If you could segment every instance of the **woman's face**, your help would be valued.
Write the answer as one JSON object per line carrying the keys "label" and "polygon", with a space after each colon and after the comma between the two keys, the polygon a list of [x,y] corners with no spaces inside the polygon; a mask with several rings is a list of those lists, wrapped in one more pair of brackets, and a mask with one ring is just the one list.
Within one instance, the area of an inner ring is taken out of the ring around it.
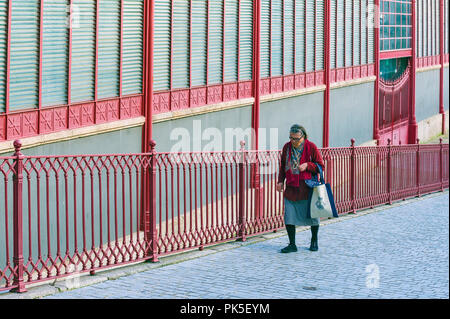
{"label": "woman's face", "polygon": [[297,133],[290,133],[290,135],[289,137],[291,142],[294,147],[298,148],[303,141],[304,139],[305,138],[301,135],[303,134],[299,132]]}

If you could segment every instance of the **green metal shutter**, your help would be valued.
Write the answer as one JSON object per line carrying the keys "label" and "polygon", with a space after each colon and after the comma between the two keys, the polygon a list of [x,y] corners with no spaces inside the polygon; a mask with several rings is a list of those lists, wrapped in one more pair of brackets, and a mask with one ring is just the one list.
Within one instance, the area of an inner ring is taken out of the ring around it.
{"label": "green metal shutter", "polygon": [[6,81],[7,73],[6,75],[7,55],[7,33],[8,25],[7,27],[8,17],[8,0],[0,0],[0,113],[6,112]]}
{"label": "green metal shutter", "polygon": [[99,2],[99,11],[98,15],[99,19],[98,50],[98,69],[97,96],[99,99],[119,96],[120,66],[120,27],[121,5],[120,0],[103,0]]}
{"label": "green metal shutter", "polygon": [[[374,27],[368,27],[367,29],[368,35],[369,47],[368,52],[369,60],[368,62],[369,64],[374,63],[374,53],[373,55],[374,49]],[[370,10],[374,11],[374,0],[369,0],[370,2]]]}
{"label": "green metal shutter", "polygon": [[210,2],[210,11],[209,15],[210,19],[209,25],[210,29],[209,34],[209,42],[208,65],[208,82],[211,84],[222,83],[222,77],[223,63],[222,59],[223,55],[223,0],[219,1],[214,1]]}
{"label": "green metal shutter", "polygon": [[170,52],[171,30],[170,22],[171,22],[171,0],[155,0],[154,35],[154,64],[153,68],[154,76],[154,82],[153,87],[155,91],[164,90],[170,90]]}
{"label": "green metal shutter", "polygon": [[449,0],[445,0],[444,4],[445,6],[445,11],[444,9],[445,17],[444,19],[445,23],[445,34],[444,41],[445,46],[444,53],[449,53]]}
{"label": "green metal shutter", "polygon": [[272,12],[272,22],[271,33],[272,33],[271,40],[272,40],[271,47],[271,71],[272,76],[278,76],[283,74],[282,65],[283,62],[282,57],[283,48],[282,27],[282,17],[283,11],[282,0],[272,0],[271,10]]}
{"label": "green metal shutter", "polygon": [[361,63],[361,54],[360,56],[361,49],[361,45],[360,36],[361,32],[360,27],[361,16],[360,3],[361,5],[360,0],[353,0],[353,30],[354,28],[353,37],[353,41],[354,45],[353,50],[353,59],[354,65],[360,65]]}
{"label": "green metal shutter", "polygon": [[71,75],[71,102],[89,101],[94,99],[95,89],[95,66],[96,28],[96,5],[95,1],[87,0],[73,0],[73,4],[79,12],[79,25],[72,25],[72,42]]}
{"label": "green metal shutter", "polygon": [[284,67],[283,74],[294,74],[295,70],[294,69],[294,0],[284,0],[284,44],[285,45],[284,50]]}
{"label": "green metal shutter", "polygon": [[189,28],[190,12],[189,1],[183,0],[173,0],[173,30],[172,57],[173,61],[172,72],[172,89],[189,87]]}
{"label": "green metal shutter", "polygon": [[17,110],[21,109],[34,108],[38,106],[39,85],[39,35],[40,5],[38,0],[24,0],[20,1],[12,1],[11,38],[10,67],[10,98],[9,111]]}
{"label": "green metal shutter", "polygon": [[336,35],[337,9],[337,0],[330,0],[330,68],[332,69],[336,68]]}
{"label": "green metal shutter", "polygon": [[261,0],[261,23],[260,46],[260,63],[261,71],[260,69],[261,75],[260,73],[261,78],[265,78],[270,76],[270,0]]}
{"label": "green metal shutter", "polygon": [[367,6],[368,2],[367,0],[363,0],[361,6],[361,65],[363,65],[367,64],[367,30],[369,26],[368,27],[367,13],[368,15]]}
{"label": "green metal shutter", "polygon": [[305,58],[304,60],[305,51],[305,0],[296,0],[296,19],[295,23],[296,29],[296,72],[298,73],[305,72]]}
{"label": "green metal shutter", "polygon": [[237,72],[237,47],[238,39],[237,35],[238,25],[238,0],[225,0],[225,40],[224,57],[225,61],[224,65],[225,69],[224,71],[225,75],[225,82],[230,82],[237,81],[238,77]]}
{"label": "green metal shutter", "polygon": [[123,7],[122,54],[122,95],[141,94],[143,91],[143,42],[144,8],[144,0],[123,0]]}
{"label": "green metal shutter", "polygon": [[353,39],[352,34],[352,23],[353,11],[352,0],[345,0],[345,54],[345,65],[346,67],[351,66],[353,65],[352,60],[352,43]]}
{"label": "green metal shutter", "polygon": [[240,20],[239,41],[239,80],[248,80],[252,79],[253,45],[253,0],[240,0],[240,12],[239,16]]}
{"label": "green metal shutter", "polygon": [[344,0],[336,0],[337,2],[337,40],[336,38],[337,44],[337,68],[341,68],[344,67],[344,54],[345,50],[344,45],[344,18],[345,20],[344,13]]}
{"label": "green metal shutter", "polygon": [[316,28],[315,23],[315,0],[306,0],[306,22],[307,26],[306,35],[306,52],[307,56],[306,71],[314,71],[314,66],[315,52],[314,33]]}
{"label": "green metal shutter", "polygon": [[192,86],[206,85],[207,61],[207,1],[192,1],[192,58],[191,71],[192,69],[191,78]]}
{"label": "green metal shutter", "polygon": [[325,17],[324,12],[325,12],[324,8],[325,2],[324,0],[316,0],[315,7],[315,16],[316,14],[315,23],[316,34],[315,47],[315,56],[316,70],[324,70],[324,25]]}
{"label": "green metal shutter", "polygon": [[42,71],[42,106],[46,106],[67,104],[68,60],[68,42],[69,30],[67,26],[69,15],[68,16],[69,1],[51,0],[44,1],[43,18],[43,36]]}

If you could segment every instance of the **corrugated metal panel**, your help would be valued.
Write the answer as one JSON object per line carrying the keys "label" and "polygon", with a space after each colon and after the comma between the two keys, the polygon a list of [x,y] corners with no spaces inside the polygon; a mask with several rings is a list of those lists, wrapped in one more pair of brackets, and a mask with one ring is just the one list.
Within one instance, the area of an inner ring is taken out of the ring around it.
{"label": "corrugated metal panel", "polygon": [[[374,63],[374,53],[373,55],[374,47],[374,34],[373,32],[374,28],[372,27],[368,27],[370,28],[367,28],[368,33],[369,45],[368,56],[369,54],[369,59],[368,63]],[[369,0],[370,2],[370,10],[373,10],[374,6],[374,0]]]}
{"label": "corrugated metal panel", "polygon": [[72,29],[72,47],[71,70],[71,102],[77,102],[90,100],[94,100],[95,88],[95,50],[96,38],[95,34],[96,28],[96,5],[95,1],[87,0],[73,0],[73,3],[79,11],[79,25],[73,24]]}
{"label": "corrugated metal panel", "polygon": [[284,0],[284,46],[284,69],[283,74],[294,74],[294,0]]}
{"label": "corrugated metal panel", "polygon": [[240,45],[239,50],[239,80],[248,80],[252,79],[252,68],[253,56],[252,58],[253,50],[253,0],[240,0],[240,29],[239,34],[240,38],[239,41]]}
{"label": "corrugated metal panel", "polygon": [[324,8],[325,2],[324,0],[316,0],[316,4],[315,8],[316,14],[316,25],[315,27],[316,31],[315,50],[316,70],[324,70],[324,25],[325,17],[324,12],[325,12]]}
{"label": "corrugated metal panel", "polygon": [[305,59],[304,61],[305,47],[305,1],[303,0],[301,1],[297,0],[295,4],[296,6],[296,19],[295,24],[296,22],[296,72],[298,73],[305,72]]}
{"label": "corrugated metal panel", "polygon": [[315,43],[314,34],[316,26],[315,25],[315,0],[306,0],[306,21],[307,25],[306,36],[306,48],[307,60],[306,71],[308,72],[314,70],[315,48]]}
{"label": "corrugated metal panel", "polygon": [[445,17],[445,35],[444,39],[445,43],[445,47],[444,51],[445,53],[449,53],[449,0],[445,0],[444,5],[445,3],[445,11],[444,9]]}
{"label": "corrugated metal panel", "polygon": [[223,55],[223,0],[219,1],[214,1],[210,2],[210,11],[209,15],[210,19],[209,26],[210,26],[209,37],[208,70],[208,82],[211,84],[222,83],[222,73],[223,63],[222,59]]}
{"label": "corrugated metal panel", "polygon": [[440,40],[439,42],[440,36],[440,22],[439,24],[440,18],[440,7],[439,0],[435,0],[435,25],[436,35],[435,40],[436,44],[435,49],[435,55],[439,55],[440,53]]}
{"label": "corrugated metal panel", "polygon": [[12,8],[11,33],[11,47],[10,64],[11,68],[10,75],[10,99],[9,110],[16,110],[30,108],[34,108],[38,106],[39,81],[39,35],[40,5],[38,0],[30,0],[26,1],[12,1]]}
{"label": "corrugated metal panel", "polygon": [[98,70],[97,95],[98,99],[119,96],[120,66],[120,25],[121,5],[120,0],[103,0],[99,2],[99,13],[98,58]]}
{"label": "corrugated metal panel", "polygon": [[353,21],[354,25],[353,40],[354,45],[353,54],[353,64],[356,65],[360,65],[361,63],[361,59],[360,55],[361,49],[361,45],[360,36],[361,32],[360,27],[361,29],[360,23],[361,19],[360,0],[353,0]]}
{"label": "corrugated metal panel", "polygon": [[269,77],[270,73],[270,0],[261,0],[261,24],[260,47],[260,64],[261,71],[260,69],[261,75],[260,73],[261,78]]}
{"label": "corrugated metal panel", "polygon": [[337,40],[336,38],[337,44],[337,67],[340,68],[344,66],[344,54],[345,50],[344,45],[344,18],[345,20],[344,13],[344,0],[336,0],[337,2]]}
{"label": "corrugated metal panel", "polygon": [[428,56],[432,55],[432,49],[431,51],[432,43],[432,39],[431,18],[432,14],[431,9],[431,0],[428,0],[427,2],[426,15],[427,15],[426,32],[427,36],[426,37],[427,48],[426,52],[426,56]]}
{"label": "corrugated metal panel", "polygon": [[206,85],[207,63],[207,1],[192,1],[192,54],[191,81],[192,86]]}
{"label": "corrugated metal panel", "polygon": [[171,23],[171,0],[155,0],[154,35],[154,65],[153,69],[154,75],[154,82],[153,87],[155,91],[164,90],[170,90],[170,59]]}
{"label": "corrugated metal panel", "polygon": [[69,1],[51,0],[44,1],[43,24],[43,35],[42,74],[42,106],[67,104],[68,60],[68,41],[69,29],[67,28],[68,14],[68,9]]}
{"label": "corrugated metal panel", "polygon": [[367,5],[368,1],[366,0],[362,1],[361,8],[361,26],[362,24],[361,31],[361,65],[363,65],[367,64],[367,31],[368,27],[367,20]]}
{"label": "corrugated metal panel", "polygon": [[123,7],[123,19],[122,70],[122,95],[139,94],[143,92],[143,85],[142,81],[143,75],[143,30],[144,8],[144,0],[124,0]]}
{"label": "corrugated metal panel", "polygon": [[7,32],[8,26],[7,28],[8,16],[8,0],[0,0],[0,113],[5,112],[6,110],[6,73],[7,51]]}
{"label": "corrugated metal panel", "polygon": [[337,19],[336,21],[337,15],[337,0],[330,0],[330,68],[332,69],[336,68],[336,25]]}
{"label": "corrugated metal panel", "polygon": [[271,11],[272,9],[272,25],[271,32],[272,36],[271,55],[271,68],[272,76],[278,76],[283,74],[282,63],[283,44],[282,31],[282,15],[283,11],[282,0],[272,0]]}
{"label": "corrugated metal panel", "polygon": [[353,41],[352,32],[352,25],[353,11],[352,0],[344,0],[345,4],[345,37],[346,35],[345,44],[345,66],[351,66],[353,65],[352,60],[352,45]]}
{"label": "corrugated metal panel", "polygon": [[189,26],[190,14],[189,1],[183,0],[173,0],[173,34],[172,53],[173,57],[172,74],[172,88],[184,88],[189,87]]}
{"label": "corrugated metal panel", "polygon": [[238,36],[237,32],[238,28],[238,0],[225,0],[225,20],[226,18],[225,27],[225,55],[224,53],[225,64],[224,62],[225,68],[224,72],[225,74],[225,82],[230,82],[237,81],[238,77],[237,72],[237,50]]}

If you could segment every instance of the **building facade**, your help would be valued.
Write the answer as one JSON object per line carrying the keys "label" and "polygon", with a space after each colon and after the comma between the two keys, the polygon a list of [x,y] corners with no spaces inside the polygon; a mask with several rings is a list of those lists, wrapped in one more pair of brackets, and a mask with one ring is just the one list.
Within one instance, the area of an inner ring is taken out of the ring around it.
{"label": "building facade", "polygon": [[[156,140],[158,151],[172,151],[184,132],[189,134],[188,150],[203,150],[214,137],[214,133],[249,129],[255,132],[247,142],[253,148],[281,148],[287,137],[287,129],[293,122],[303,124],[317,145],[323,147],[348,146],[352,137],[358,145],[379,143],[386,144],[389,137],[394,143],[414,143],[446,131],[448,124],[448,0],[121,0],[0,0],[0,154],[12,152],[12,140],[21,139],[27,154],[63,154],[148,152],[150,139]],[[236,149],[239,143],[237,133],[234,143],[227,146]]]}

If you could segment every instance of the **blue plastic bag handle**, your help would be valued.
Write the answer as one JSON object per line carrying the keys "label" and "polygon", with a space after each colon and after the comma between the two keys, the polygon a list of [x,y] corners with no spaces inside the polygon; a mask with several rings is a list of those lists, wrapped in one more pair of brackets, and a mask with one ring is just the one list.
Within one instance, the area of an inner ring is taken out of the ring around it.
{"label": "blue plastic bag handle", "polygon": [[315,162],[313,163],[318,167],[320,176],[320,182],[321,184],[325,184],[324,178],[323,175],[323,171],[321,165]]}

